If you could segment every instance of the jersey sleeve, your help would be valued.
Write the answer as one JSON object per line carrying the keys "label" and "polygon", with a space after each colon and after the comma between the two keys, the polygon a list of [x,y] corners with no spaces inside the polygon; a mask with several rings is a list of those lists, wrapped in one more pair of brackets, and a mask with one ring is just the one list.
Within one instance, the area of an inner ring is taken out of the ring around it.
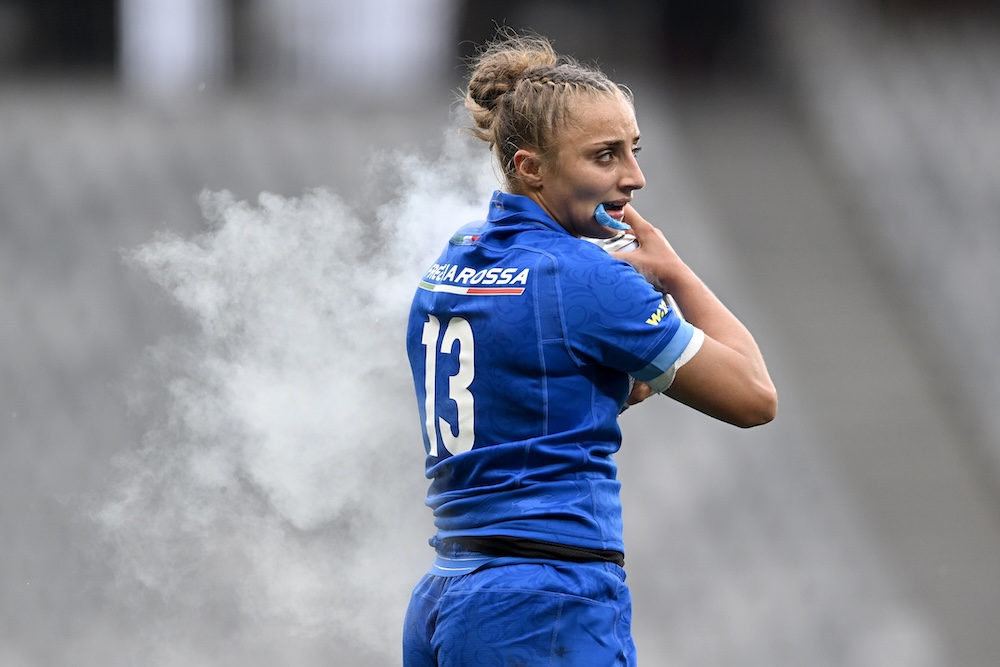
{"label": "jersey sleeve", "polygon": [[[646,382],[654,392],[659,393],[664,391],[671,386],[676,375],[677,370],[689,361],[700,349],[704,341],[705,336],[703,331],[682,320],[682,325],[677,334],[658,356],[645,367],[631,374],[634,378]],[[675,353],[683,344],[683,348],[679,356]]]}
{"label": "jersey sleeve", "polygon": [[654,391],[662,391],[670,386],[678,369],[699,350],[705,337],[702,332],[681,318],[661,294],[626,262],[612,258],[602,251],[594,253],[584,251],[580,261],[562,272],[563,279],[561,287],[565,320],[571,345],[578,356],[627,373],[650,385]]}

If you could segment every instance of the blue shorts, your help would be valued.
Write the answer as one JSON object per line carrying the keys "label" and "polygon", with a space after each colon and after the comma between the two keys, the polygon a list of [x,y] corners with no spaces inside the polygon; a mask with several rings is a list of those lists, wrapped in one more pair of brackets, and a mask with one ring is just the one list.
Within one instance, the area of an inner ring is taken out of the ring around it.
{"label": "blue shorts", "polygon": [[467,575],[448,577],[427,574],[414,589],[404,623],[403,640],[403,667],[510,667],[514,666],[633,667],[637,664],[631,633],[631,598],[623,568],[611,563],[578,563],[539,561],[486,567]]}

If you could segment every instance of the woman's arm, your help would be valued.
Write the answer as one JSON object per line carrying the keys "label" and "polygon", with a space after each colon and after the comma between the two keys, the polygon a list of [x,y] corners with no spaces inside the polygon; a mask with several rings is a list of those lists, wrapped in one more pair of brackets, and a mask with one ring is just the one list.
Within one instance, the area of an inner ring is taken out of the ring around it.
{"label": "woman's arm", "polygon": [[615,253],[616,257],[627,261],[660,290],[673,296],[684,315],[685,319],[705,333],[705,340],[700,350],[678,370],[673,383],[664,393],[680,402],[716,418],[741,427],[751,427],[769,422],[774,418],[777,408],[777,395],[759,348],[748,330],[680,258],[660,231],[640,216],[633,207],[627,206],[625,220],[639,241],[640,247],[629,253]]}

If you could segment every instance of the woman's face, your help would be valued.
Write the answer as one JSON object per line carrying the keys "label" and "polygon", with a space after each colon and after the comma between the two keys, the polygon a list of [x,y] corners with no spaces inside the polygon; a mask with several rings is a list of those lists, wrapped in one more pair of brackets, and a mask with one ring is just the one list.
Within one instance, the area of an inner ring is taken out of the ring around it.
{"label": "woman's face", "polygon": [[639,133],[633,108],[625,98],[617,97],[577,101],[570,110],[570,120],[554,139],[552,156],[540,163],[537,184],[529,194],[542,206],[551,217],[571,233],[578,236],[607,237],[614,233],[596,221],[594,214],[598,205],[603,204],[611,217],[622,220],[624,205],[631,201],[632,192],[645,186],[644,177],[635,157],[638,151]]}

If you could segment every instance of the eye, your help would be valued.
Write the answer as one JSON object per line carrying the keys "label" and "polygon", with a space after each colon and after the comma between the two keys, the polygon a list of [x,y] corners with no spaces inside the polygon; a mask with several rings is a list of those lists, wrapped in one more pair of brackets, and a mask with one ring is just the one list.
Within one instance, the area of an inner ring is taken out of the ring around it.
{"label": "eye", "polygon": [[632,149],[632,153],[634,157],[637,157],[642,148],[641,146],[634,146]]}

